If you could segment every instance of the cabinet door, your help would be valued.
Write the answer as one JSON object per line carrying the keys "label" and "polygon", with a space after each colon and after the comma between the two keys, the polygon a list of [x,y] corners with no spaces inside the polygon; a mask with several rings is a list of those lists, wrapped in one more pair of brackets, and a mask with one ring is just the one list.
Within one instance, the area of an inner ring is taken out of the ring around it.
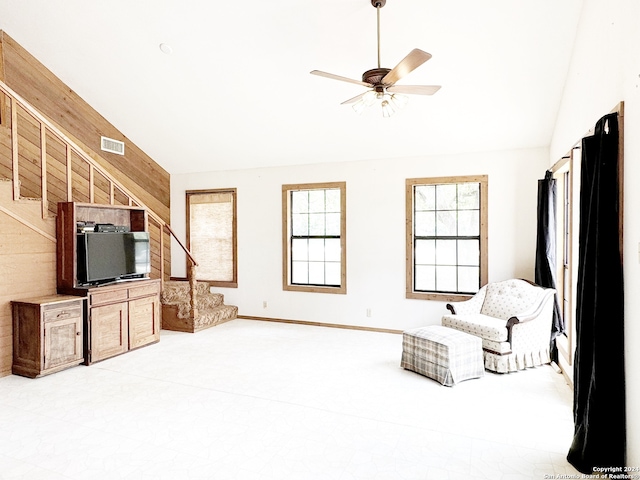
{"label": "cabinet door", "polygon": [[90,353],[89,362],[95,362],[116,355],[126,352],[128,349],[128,321],[127,302],[96,307],[92,307],[90,311]]}
{"label": "cabinet door", "polygon": [[158,295],[152,296],[129,301],[129,347],[133,349],[159,340],[160,335],[159,331],[160,327],[160,321],[159,316],[160,312]]}
{"label": "cabinet door", "polygon": [[77,316],[74,318],[63,319],[44,323],[44,370],[70,363],[77,363],[83,358],[82,339],[82,316]]}

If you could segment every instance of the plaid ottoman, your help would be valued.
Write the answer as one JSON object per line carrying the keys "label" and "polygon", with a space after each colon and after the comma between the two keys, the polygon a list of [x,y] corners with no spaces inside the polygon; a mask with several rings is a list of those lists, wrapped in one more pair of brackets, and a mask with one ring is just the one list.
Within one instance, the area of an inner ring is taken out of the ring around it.
{"label": "plaid ottoman", "polygon": [[482,341],[479,337],[440,325],[433,325],[409,330],[403,332],[403,349],[401,363],[401,367],[419,373],[435,380],[446,386],[452,386],[464,380],[484,376],[484,367]]}

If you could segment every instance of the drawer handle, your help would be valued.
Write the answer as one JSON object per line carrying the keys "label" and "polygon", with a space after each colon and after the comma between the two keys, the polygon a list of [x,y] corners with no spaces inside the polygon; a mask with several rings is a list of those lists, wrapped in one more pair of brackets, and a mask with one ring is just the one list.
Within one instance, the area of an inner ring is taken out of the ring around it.
{"label": "drawer handle", "polygon": [[60,313],[55,317],[57,318],[61,318],[70,316],[70,312],[64,311]]}
{"label": "drawer handle", "polygon": [[77,332],[76,335],[79,336],[83,333],[81,332]]}

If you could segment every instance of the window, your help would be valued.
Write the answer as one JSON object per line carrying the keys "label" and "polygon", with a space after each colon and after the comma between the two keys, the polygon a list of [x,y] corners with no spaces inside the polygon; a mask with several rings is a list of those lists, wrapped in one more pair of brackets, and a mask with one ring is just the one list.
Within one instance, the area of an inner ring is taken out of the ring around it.
{"label": "window", "polygon": [[406,179],[407,269],[406,298],[441,300],[446,301],[458,300],[474,294],[487,282],[487,198],[488,176],[467,176],[461,177]]}
{"label": "window", "polygon": [[[187,245],[198,264],[196,271],[196,279],[208,282],[212,285],[226,287],[237,287],[237,250],[236,189],[186,191],[187,217]],[[189,259],[187,267],[190,267]]]}
{"label": "window", "polygon": [[565,335],[560,335],[555,339],[558,350],[558,364],[565,371],[567,376],[572,379],[572,369],[576,345],[575,323],[578,267],[580,170],[581,147],[575,147],[570,154],[562,159],[553,167],[557,190],[556,231],[556,243],[557,247],[556,256],[556,289],[561,308],[561,313],[565,323]]}
{"label": "window", "polygon": [[317,184],[282,185],[283,213],[283,290],[346,294],[346,186],[345,182]]}

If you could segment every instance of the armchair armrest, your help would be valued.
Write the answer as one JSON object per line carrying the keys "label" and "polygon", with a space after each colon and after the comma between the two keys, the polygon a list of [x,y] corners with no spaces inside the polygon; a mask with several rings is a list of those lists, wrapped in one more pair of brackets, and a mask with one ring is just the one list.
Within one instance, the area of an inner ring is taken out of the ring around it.
{"label": "armchair armrest", "polygon": [[521,313],[516,316],[513,316],[508,319],[506,325],[508,335],[507,342],[512,343],[513,326],[529,322],[530,322],[539,318],[548,307],[549,302],[552,302],[556,291],[550,288],[546,288],[544,292],[542,293],[540,301],[533,309]]}

